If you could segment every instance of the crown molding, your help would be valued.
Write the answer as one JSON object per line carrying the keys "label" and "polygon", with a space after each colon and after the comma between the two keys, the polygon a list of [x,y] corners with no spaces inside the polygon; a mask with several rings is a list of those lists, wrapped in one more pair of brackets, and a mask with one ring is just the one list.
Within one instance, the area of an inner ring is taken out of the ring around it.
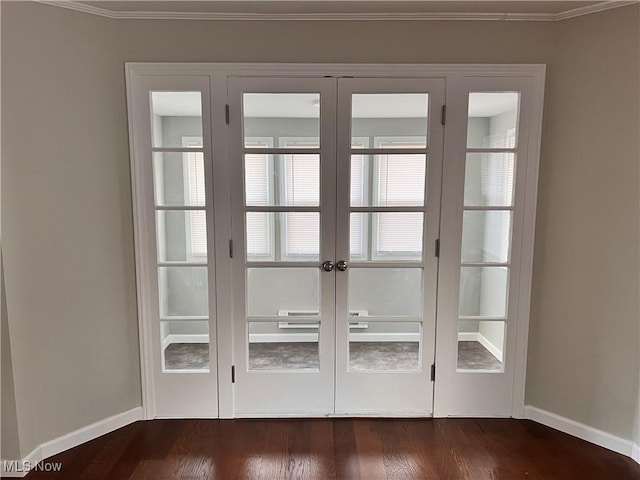
{"label": "crown molding", "polygon": [[119,18],[115,12],[90,5],[79,3],[69,0],[33,0],[37,3],[63,8],[71,10],[95,15],[113,19]]}
{"label": "crown molding", "polygon": [[206,20],[229,21],[383,21],[525,21],[541,21],[554,22],[622,7],[640,2],[640,0],[629,0],[623,1],[609,0],[589,6],[569,10],[558,14],[540,13],[460,13],[454,12],[382,13],[243,13],[217,12],[172,12],[150,11],[114,11],[70,0],[34,0],[38,3],[59,7],[112,19],[143,20]]}
{"label": "crown molding", "polygon": [[577,8],[560,13],[554,15],[554,21],[560,21],[581,16],[600,12],[622,7],[634,4],[639,3],[639,0],[630,0],[628,1],[604,1],[600,3],[589,6]]}

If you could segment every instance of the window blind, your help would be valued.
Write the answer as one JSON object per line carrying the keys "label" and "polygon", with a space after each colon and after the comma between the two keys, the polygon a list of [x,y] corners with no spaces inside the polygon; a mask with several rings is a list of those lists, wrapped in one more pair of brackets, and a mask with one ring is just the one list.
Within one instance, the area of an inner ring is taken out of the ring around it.
{"label": "window blind", "polygon": [[[426,166],[426,156],[422,154],[386,154],[378,156],[376,178],[376,195],[375,204],[382,206],[424,206]],[[423,213],[414,213],[398,212],[399,213],[378,213],[373,220],[376,226],[375,252],[380,255],[398,254],[421,255],[423,239]],[[377,142],[380,148],[391,148],[399,146],[406,148],[422,148],[417,144],[408,144],[404,140],[400,145],[393,141]]]}
{"label": "window blind", "polygon": [[[513,153],[506,152],[504,153],[489,153],[483,154],[481,162],[481,185],[482,193],[488,200],[488,205],[511,206],[513,201],[514,178],[515,162]],[[509,260],[511,233],[511,214],[506,215],[499,211],[487,211],[485,216],[484,245],[499,245],[499,252],[486,252],[484,260],[494,261],[494,257],[497,253],[498,261],[505,262]],[[512,128],[499,135],[486,136],[484,143],[487,148],[515,148],[516,142],[516,129]]]}
{"label": "window blind", "polygon": [[[187,205],[205,205],[205,190],[204,167],[203,152],[188,152],[186,166],[187,174],[186,189]],[[191,251],[191,255],[196,256],[207,256],[207,250],[206,214],[204,210],[189,211],[190,230],[189,235]]]}

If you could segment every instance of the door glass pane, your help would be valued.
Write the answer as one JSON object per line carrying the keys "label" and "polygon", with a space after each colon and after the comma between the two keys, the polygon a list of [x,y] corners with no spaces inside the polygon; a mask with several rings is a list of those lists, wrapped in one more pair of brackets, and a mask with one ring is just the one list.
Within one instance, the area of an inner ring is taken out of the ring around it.
{"label": "door glass pane", "polygon": [[427,145],[427,120],[429,99],[428,94],[404,93],[391,93],[389,94],[352,94],[352,148],[364,148],[359,138],[366,137],[404,137],[411,140],[414,145],[423,148]]}
{"label": "door glass pane", "polygon": [[158,261],[163,262],[188,262],[207,263],[207,255],[206,214],[204,210],[192,210],[188,211],[170,210],[170,211],[156,211],[157,245]]}
{"label": "door glass pane", "polygon": [[[320,212],[246,212],[247,261],[319,261],[320,235]],[[280,239],[278,245],[276,238]]]}
{"label": "door glass pane", "polygon": [[320,157],[316,154],[300,154],[268,155],[256,154],[245,154],[245,197],[247,206],[318,206],[320,201]]}
{"label": "door glass pane", "polygon": [[182,317],[208,317],[208,288],[207,267],[158,267],[160,312],[161,317],[177,316]]}
{"label": "door glass pane", "polygon": [[519,103],[519,92],[480,92],[469,94],[467,142],[468,148],[516,148],[516,131],[518,119]]}
{"label": "door glass pane", "polygon": [[458,332],[458,346],[457,367],[458,371],[465,370],[472,370],[498,373],[503,371],[505,336],[505,321],[478,321],[460,320]]}
{"label": "door glass pane", "polygon": [[349,354],[348,371],[420,371],[421,324],[417,322],[373,322],[359,321],[349,323]]}
{"label": "door glass pane", "polygon": [[422,299],[423,295],[422,280],[422,268],[349,268],[349,311],[366,312],[368,316],[397,317],[422,317]]}
{"label": "door glass pane", "polygon": [[[314,140],[319,145],[320,93],[247,93],[243,95],[244,143],[246,148],[254,148],[258,147],[251,142],[249,137],[269,137],[275,139],[274,145],[281,144],[276,140],[282,137],[303,137]],[[298,145],[297,148],[305,148],[305,145]],[[313,147],[313,143],[306,146]]]}
{"label": "door glass pane", "polygon": [[162,348],[162,358],[163,372],[178,372],[193,371],[208,372],[210,364],[209,349],[209,321],[162,321],[160,325]]}
{"label": "door glass pane", "polygon": [[511,211],[486,210],[488,211],[465,211],[463,218],[462,262],[468,263],[500,262],[504,263],[509,261],[510,255],[511,233]]}
{"label": "door glass pane", "polygon": [[156,206],[205,206],[205,182],[203,156],[202,152],[155,152],[154,157],[154,185]]}
{"label": "door glass pane", "polygon": [[[152,131],[153,147],[194,148],[202,148],[202,105],[200,92],[157,92],[151,92]],[[189,137],[196,137],[200,140],[196,142],[188,142]]]}
{"label": "door glass pane", "polygon": [[248,370],[278,371],[283,370],[319,370],[319,322],[302,322],[294,320],[275,322],[248,322],[248,353],[249,359]]}
{"label": "door glass pane", "polygon": [[460,316],[475,316],[504,318],[506,314],[507,293],[509,272],[509,267],[461,267],[459,308]]}
{"label": "door glass pane", "polygon": [[425,189],[426,155],[420,154],[373,155],[372,156],[352,155],[351,180],[351,206],[423,206],[425,201]]}
{"label": "door glass pane", "polygon": [[466,162],[464,200],[465,206],[513,206],[514,180],[515,153],[468,153]]}
{"label": "door glass pane", "polygon": [[423,213],[417,212],[395,212],[363,213],[358,212],[350,214],[350,253],[352,261],[418,261],[422,260],[423,236]]}
{"label": "door glass pane", "polygon": [[319,268],[247,268],[247,316],[295,316],[300,314],[313,315],[319,315],[320,295]]}

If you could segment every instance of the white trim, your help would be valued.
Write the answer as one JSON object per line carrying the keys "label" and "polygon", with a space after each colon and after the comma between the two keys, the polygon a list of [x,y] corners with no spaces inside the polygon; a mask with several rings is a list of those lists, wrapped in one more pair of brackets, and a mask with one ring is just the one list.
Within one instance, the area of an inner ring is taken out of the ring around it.
{"label": "white trim", "polygon": [[115,12],[83,3],[68,1],[56,1],[44,0],[40,1],[36,0],[36,2],[51,6],[63,8],[84,13],[91,14],[103,17],[115,19],[116,18]]}
{"label": "white trim", "polygon": [[151,296],[150,290],[152,282],[148,272],[150,268],[148,260],[143,253],[147,250],[147,246],[149,241],[145,227],[148,223],[148,213],[144,207],[142,182],[145,176],[142,169],[141,162],[136,162],[139,147],[136,142],[137,135],[134,129],[134,106],[133,95],[136,76],[133,70],[125,68],[128,121],[129,152],[131,179],[134,246],[134,255],[136,278],[137,309],[142,395],[142,406],[144,413],[144,419],[154,419],[156,405],[154,391],[153,362],[152,335],[150,323],[146,321],[153,311],[150,300]]}
{"label": "white trim", "polygon": [[531,117],[529,145],[527,153],[526,178],[524,184],[524,221],[521,245],[519,286],[516,331],[515,375],[513,380],[512,417],[517,418],[523,418],[525,401],[526,369],[528,354],[528,340],[531,309],[531,296],[533,273],[533,263],[539,175],[540,152],[542,140],[543,108],[544,102],[545,76],[546,70],[542,69],[532,75]]}
{"label": "white trim", "polygon": [[489,351],[498,361],[503,362],[503,351],[497,346],[491,342],[483,335],[479,332],[458,332],[458,341],[477,341]]}
{"label": "white trim", "polygon": [[209,334],[168,334],[163,340],[163,350],[171,344],[178,343],[209,343]]}
{"label": "white trim", "polygon": [[544,76],[546,64],[428,64],[382,63],[353,64],[345,63],[312,63],[308,64],[294,63],[233,63],[203,62],[125,62],[125,68],[131,78],[146,76],[157,76],[164,77],[173,75],[184,76],[210,75],[219,78],[229,76],[239,77],[248,76],[267,77],[271,76],[286,77],[290,76],[303,77],[349,76],[373,78],[426,77],[430,78],[457,75],[468,77],[488,76],[493,77],[521,77]]}
{"label": "white trim", "polygon": [[639,0],[617,1],[604,1],[600,3],[557,13],[511,13],[453,12],[394,12],[370,13],[365,12],[351,13],[341,13],[337,12],[329,13],[267,13],[235,12],[174,12],[152,11],[115,11],[67,0],[63,1],[47,0],[35,0],[39,3],[112,19],[143,20],[202,20],[235,21],[358,21],[366,20],[377,21],[385,20],[400,21],[538,21],[555,22],[635,4]]}
{"label": "white trim", "polygon": [[560,21],[568,19],[609,10],[626,6],[638,3],[638,0],[631,0],[629,1],[604,1],[600,3],[573,9],[560,13],[554,14],[554,21]]}
{"label": "white trim", "polygon": [[581,439],[616,452],[633,458],[632,455],[638,453],[637,448],[632,442],[595,428],[530,405],[524,406],[524,418],[528,419],[547,426]]}
{"label": "white trim", "polygon": [[234,418],[294,418],[366,418],[432,418],[432,413],[419,410],[414,411],[410,410],[401,412],[386,410],[370,410],[354,412],[346,411],[338,411],[328,414],[324,412],[310,411],[285,412],[273,411],[251,411],[236,413]]}
{"label": "white trim", "polygon": [[[20,465],[30,465],[34,466],[43,460],[62,452],[70,449],[135,422],[143,419],[143,411],[142,407],[137,407],[121,413],[107,418],[91,424],[69,433],[44,443],[38,446],[25,457],[17,461]],[[19,472],[5,471],[5,462],[11,462],[11,460],[1,460],[2,464],[2,468],[0,471],[2,477],[21,478],[25,476],[29,472]]]}
{"label": "white trim", "polygon": [[284,343],[313,342],[318,342],[319,337],[318,333],[253,333],[249,335],[249,343]]}
{"label": "white trim", "polygon": [[420,342],[420,332],[411,333],[349,333],[349,341],[352,342]]}
{"label": "white trim", "polygon": [[633,444],[632,447],[631,457],[636,463],[640,464],[640,445],[636,444]]}
{"label": "white trim", "polygon": [[497,346],[488,340],[485,336],[478,332],[478,342],[488,350],[495,358],[501,362],[503,361],[503,353],[501,349]]}
{"label": "white trim", "polygon": [[[23,478],[29,473],[25,468],[28,466],[34,466],[41,462],[43,459],[41,446],[37,446],[33,451],[21,459],[17,460],[1,460],[0,475],[3,478]],[[8,465],[6,464],[16,465],[16,470],[10,469],[6,469]],[[19,471],[18,469],[23,470],[25,471]]]}

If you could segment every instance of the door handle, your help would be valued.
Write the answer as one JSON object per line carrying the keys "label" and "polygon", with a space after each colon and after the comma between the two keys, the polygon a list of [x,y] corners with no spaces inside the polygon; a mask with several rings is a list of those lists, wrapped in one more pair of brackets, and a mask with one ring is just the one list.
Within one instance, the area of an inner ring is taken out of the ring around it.
{"label": "door handle", "polygon": [[330,261],[324,261],[322,265],[322,269],[327,272],[331,272],[334,268],[334,264]]}
{"label": "door handle", "polygon": [[337,269],[341,271],[345,271],[348,267],[348,263],[344,260],[339,260],[336,265]]}

